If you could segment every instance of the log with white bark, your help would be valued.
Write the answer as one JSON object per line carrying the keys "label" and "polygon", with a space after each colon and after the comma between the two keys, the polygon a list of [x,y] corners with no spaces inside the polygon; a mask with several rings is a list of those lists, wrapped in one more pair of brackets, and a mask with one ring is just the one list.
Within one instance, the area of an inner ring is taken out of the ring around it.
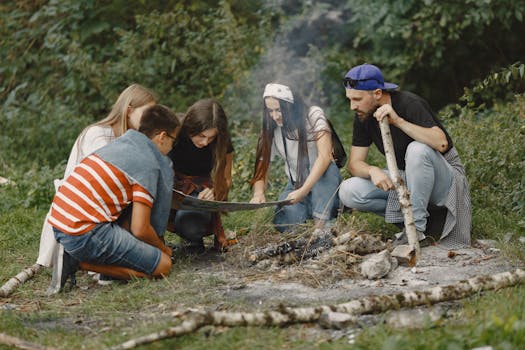
{"label": "log with white bark", "polygon": [[7,335],[8,334],[0,333],[0,344],[6,345],[20,349],[33,350],[52,350],[55,348],[48,347],[33,343],[27,341],[22,339]]}
{"label": "log with white bark", "polygon": [[26,268],[19,273],[15,276],[8,280],[0,289],[0,297],[7,297],[13,293],[15,289],[34,276],[40,272],[43,266],[39,264],[35,264]]}
{"label": "log with white bark", "polygon": [[[384,312],[388,310],[434,304],[441,302],[461,299],[486,290],[497,290],[525,282],[525,270],[518,269],[511,272],[504,272],[493,275],[475,277],[446,286],[440,286],[421,291],[411,291],[390,295],[382,295],[370,296],[340,304],[300,308],[291,308],[282,306],[275,311],[251,312],[191,311],[184,313],[185,319],[181,324],[161,331],[127,341],[110,349],[117,350],[129,349],[164,339],[191,333],[205,326],[226,326],[230,327],[241,326],[283,326],[296,323],[309,323],[318,322],[324,327],[330,327],[330,320],[334,320],[333,328],[341,328],[341,323],[348,324],[352,317],[356,319],[358,315]],[[343,319],[341,314],[347,314],[349,318]]]}
{"label": "log with white bark", "polygon": [[0,185],[7,184],[11,183],[10,182],[9,179],[5,178],[0,176]]}
{"label": "log with white bark", "polygon": [[407,235],[408,243],[411,249],[410,265],[414,266],[420,258],[420,247],[413,216],[412,207],[410,200],[410,194],[400,175],[397,164],[390,129],[388,122],[388,118],[384,118],[379,122],[387,165],[391,179],[397,192],[403,215],[406,235]]}

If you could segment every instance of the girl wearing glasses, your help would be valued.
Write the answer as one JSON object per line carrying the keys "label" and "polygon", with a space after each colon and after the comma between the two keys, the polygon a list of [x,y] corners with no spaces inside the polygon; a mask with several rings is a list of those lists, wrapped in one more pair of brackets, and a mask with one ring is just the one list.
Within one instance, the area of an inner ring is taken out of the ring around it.
{"label": "girl wearing glasses", "polygon": [[279,196],[279,200],[289,200],[291,205],[276,208],[273,222],[277,230],[284,232],[293,229],[295,225],[304,223],[307,219],[313,219],[316,228],[321,228],[327,220],[334,218],[337,211],[338,202],[337,191],[341,178],[337,167],[333,160],[332,151],[331,129],[322,109],[316,106],[307,108],[298,94],[294,94],[288,86],[276,83],[266,84],[263,96],[263,106],[262,127],[256,153],[255,171],[251,182],[253,189],[252,203],[261,203],[266,201],[265,194],[270,161],[277,155],[284,159],[288,182],[284,190]]}
{"label": "girl wearing glasses", "polygon": [[[227,199],[228,194],[231,183],[231,174],[233,155],[233,148],[228,128],[226,115],[220,104],[212,99],[202,99],[190,106],[185,115],[177,141],[169,155],[172,160],[175,173],[174,188],[189,195],[202,199],[223,201]],[[183,249],[188,253],[200,253],[204,251],[203,236],[215,234],[215,248],[220,250],[227,245],[223,228],[221,222],[220,214],[206,211],[180,210],[172,210],[168,226],[168,230],[176,233],[188,243]]]}
{"label": "girl wearing glasses", "polygon": [[[152,91],[138,84],[132,84],[122,91],[109,113],[105,118],[86,127],[77,138],[70,153],[63,179],[67,178],[78,163],[84,158],[103,146],[111,142],[123,134],[129,129],[138,129],[143,111],[157,102],[157,97]],[[48,222],[49,213],[44,222],[41,235],[39,254],[37,261],[38,264],[48,267],[52,265],[53,254],[57,251],[58,245],[55,240],[52,228]],[[55,182],[55,189],[59,187],[62,181],[57,179]]]}

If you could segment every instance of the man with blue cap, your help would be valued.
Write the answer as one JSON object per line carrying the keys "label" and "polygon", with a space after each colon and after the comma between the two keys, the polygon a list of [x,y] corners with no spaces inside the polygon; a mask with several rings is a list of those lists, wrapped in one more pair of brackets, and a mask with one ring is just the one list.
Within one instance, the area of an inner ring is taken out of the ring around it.
{"label": "man with blue cap", "polygon": [[[342,182],[339,193],[340,201],[347,207],[384,216],[387,222],[400,224],[404,221],[396,191],[387,171],[366,162],[370,146],[373,142],[381,153],[385,154],[379,123],[383,118],[387,118],[390,125],[397,165],[409,191],[417,233],[421,246],[429,245],[433,236],[446,247],[456,248],[470,245],[471,209],[469,189],[462,163],[449,135],[428,104],[423,98],[410,92],[397,90],[398,85],[384,81],[383,75],[379,68],[370,64],[364,64],[352,68],[345,76],[344,84],[351,109],[355,114],[353,125],[353,136],[348,168],[353,177]],[[395,245],[408,243],[405,231],[396,234]],[[430,219],[434,219],[432,225],[428,225]]]}

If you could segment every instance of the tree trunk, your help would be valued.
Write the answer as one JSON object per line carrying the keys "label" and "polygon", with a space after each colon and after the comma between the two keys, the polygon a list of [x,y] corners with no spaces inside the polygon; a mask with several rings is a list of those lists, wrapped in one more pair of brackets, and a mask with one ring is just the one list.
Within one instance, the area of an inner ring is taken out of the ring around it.
{"label": "tree trunk", "polygon": [[379,124],[380,126],[388,169],[398,195],[404,219],[405,230],[407,237],[409,246],[411,247],[412,256],[410,260],[410,265],[414,266],[417,262],[420,256],[420,247],[413,216],[412,208],[410,200],[410,195],[404,182],[399,173],[394,150],[393,143],[388,122],[388,118],[384,118]]}
{"label": "tree trunk", "polygon": [[[180,325],[155,333],[130,340],[111,348],[115,350],[130,349],[135,347],[171,337],[175,337],[194,332],[202,327],[210,325],[217,326],[282,326],[295,323],[306,323],[317,322],[328,328],[332,319],[334,328],[339,328],[342,322],[347,324],[358,316],[363,314],[380,313],[392,309],[429,305],[441,302],[461,299],[485,290],[501,289],[525,282],[525,270],[518,269],[512,272],[505,272],[492,275],[475,277],[446,286],[440,286],[421,291],[411,291],[390,295],[371,296],[336,305],[326,305],[314,307],[298,308],[280,307],[275,311],[248,313],[244,312],[198,311],[190,311],[182,314],[186,318]],[[348,318],[341,318],[342,314],[347,314]]]}
{"label": "tree trunk", "polygon": [[7,297],[14,292],[15,289],[38,273],[42,269],[43,265],[35,264],[23,270],[15,276],[7,281],[0,289],[0,297]]}

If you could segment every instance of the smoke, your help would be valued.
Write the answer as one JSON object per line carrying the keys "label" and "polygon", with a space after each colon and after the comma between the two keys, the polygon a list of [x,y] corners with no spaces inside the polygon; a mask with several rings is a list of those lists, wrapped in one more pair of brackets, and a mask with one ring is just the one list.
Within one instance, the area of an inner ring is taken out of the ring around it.
{"label": "smoke", "polygon": [[266,6],[277,7],[289,17],[288,21],[282,24],[272,42],[267,48],[257,64],[248,75],[244,83],[229,89],[226,97],[239,109],[232,112],[244,118],[248,117],[256,119],[260,119],[262,107],[262,94],[266,84],[272,82],[279,82],[293,87],[293,94],[300,94],[307,105],[322,104],[326,99],[323,88],[325,78],[323,74],[326,64],[323,50],[333,45],[334,41],[342,43],[345,39],[343,27],[350,12],[338,0],[333,3],[316,3],[308,1],[275,1]]}

